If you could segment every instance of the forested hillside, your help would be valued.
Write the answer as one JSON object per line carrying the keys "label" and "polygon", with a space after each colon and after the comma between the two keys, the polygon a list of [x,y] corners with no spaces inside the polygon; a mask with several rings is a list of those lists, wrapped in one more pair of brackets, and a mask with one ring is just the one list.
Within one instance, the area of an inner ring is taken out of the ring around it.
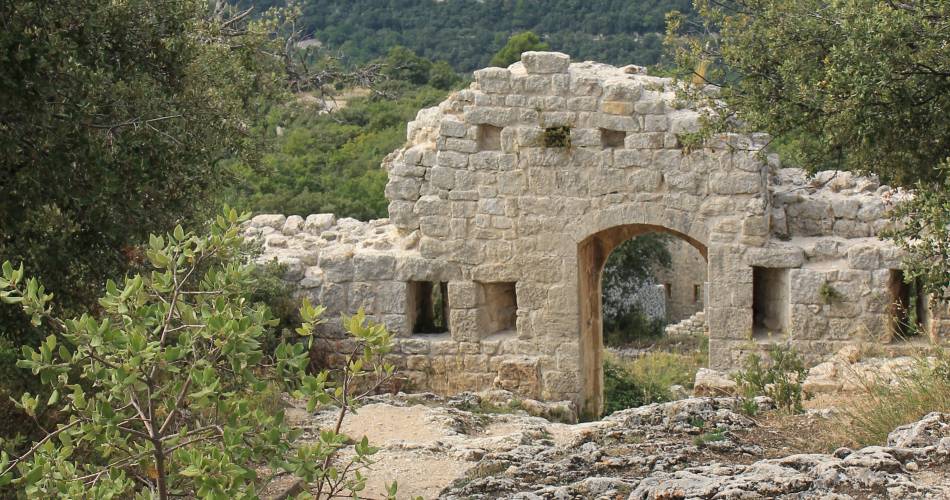
{"label": "forested hillside", "polygon": [[[493,54],[503,46],[510,35],[523,31],[534,31],[554,49],[569,53],[576,60],[594,60],[618,65],[631,64],[650,65],[658,62],[662,54],[662,39],[666,13],[672,10],[691,11],[691,0],[351,0],[344,2],[336,0],[302,0],[296,3],[302,8],[302,24],[306,33],[321,42],[325,48],[340,52],[358,64],[385,54],[394,46],[404,46],[431,60],[446,60],[459,71],[469,71],[487,65]],[[285,5],[287,0],[240,0],[242,5],[253,5],[259,13],[271,7]]]}

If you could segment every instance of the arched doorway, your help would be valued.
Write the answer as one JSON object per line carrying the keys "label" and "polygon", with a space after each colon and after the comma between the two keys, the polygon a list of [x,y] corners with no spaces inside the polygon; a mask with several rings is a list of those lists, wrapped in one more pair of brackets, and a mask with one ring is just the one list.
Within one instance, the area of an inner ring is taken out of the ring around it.
{"label": "arched doorway", "polygon": [[580,372],[582,380],[583,400],[581,413],[587,420],[599,417],[603,408],[603,332],[601,284],[603,268],[612,251],[623,242],[640,235],[652,232],[661,232],[670,234],[684,240],[697,249],[704,259],[708,258],[706,245],[694,238],[663,226],[647,224],[626,224],[608,228],[595,233],[582,240],[578,245],[578,282],[580,325]]}

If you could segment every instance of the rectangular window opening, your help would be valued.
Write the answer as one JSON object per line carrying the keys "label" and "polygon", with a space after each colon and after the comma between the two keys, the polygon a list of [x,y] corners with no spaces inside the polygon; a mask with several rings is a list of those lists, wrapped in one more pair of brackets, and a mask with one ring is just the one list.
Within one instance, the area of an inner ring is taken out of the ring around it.
{"label": "rectangular window opening", "polygon": [[407,303],[408,313],[412,334],[434,334],[445,333],[449,331],[448,322],[448,312],[449,308],[446,282],[409,282],[409,295]]}
{"label": "rectangular window opening", "polygon": [[600,128],[602,147],[605,148],[623,148],[624,146],[626,135],[626,131],[612,130]]}
{"label": "rectangular window opening", "polygon": [[923,291],[919,280],[914,280],[909,283],[905,281],[903,270],[890,270],[889,275],[888,289],[890,297],[890,329],[892,342],[917,338],[925,331],[928,315],[927,302],[927,296]]}
{"label": "rectangular window opening", "polygon": [[477,134],[478,149],[482,151],[501,150],[501,136],[502,128],[486,124],[478,125]]}
{"label": "rectangular window opening", "polygon": [[702,302],[703,288],[702,284],[695,284],[693,290],[693,302],[698,303]]}
{"label": "rectangular window opening", "polygon": [[753,267],[753,336],[767,336],[771,334],[786,334],[788,330],[790,312],[788,268],[775,268]]}
{"label": "rectangular window opening", "polygon": [[480,287],[478,311],[479,328],[483,335],[490,335],[505,332],[515,332],[516,328],[518,307],[517,303],[516,282],[495,282],[493,283],[479,283]]}

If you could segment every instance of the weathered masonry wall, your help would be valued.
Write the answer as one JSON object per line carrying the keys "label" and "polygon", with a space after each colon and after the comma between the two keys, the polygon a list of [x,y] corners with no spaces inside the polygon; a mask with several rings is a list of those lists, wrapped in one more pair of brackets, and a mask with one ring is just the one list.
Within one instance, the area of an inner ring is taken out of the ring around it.
{"label": "weathered masonry wall", "polygon": [[[699,113],[677,103],[671,81],[646,75],[636,66],[618,68],[589,62],[572,64],[565,54],[528,52],[514,66],[475,71],[475,83],[434,108],[422,109],[408,128],[408,146],[387,156],[389,219],[365,222],[328,216],[256,216],[247,227],[248,237],[263,237],[266,258],[275,257],[288,265],[287,279],[333,313],[354,312],[361,307],[399,335],[393,358],[415,388],[445,392],[503,387],[533,398],[576,400],[589,415],[599,411],[601,394],[600,272],[611,250],[626,239],[651,231],[668,232],[693,246],[708,263],[705,320],[710,334],[710,364],[720,369],[736,365],[742,353],[780,333],[791,337],[808,355],[820,355],[861,337],[891,343],[889,322],[898,254],[874,236],[882,226],[888,188],[841,173],[816,179],[759,159],[766,137],[724,135],[688,152],[681,147],[678,134],[698,130]],[[932,337],[946,335],[950,325],[935,311],[925,325]],[[778,287],[763,306],[758,287]]]}

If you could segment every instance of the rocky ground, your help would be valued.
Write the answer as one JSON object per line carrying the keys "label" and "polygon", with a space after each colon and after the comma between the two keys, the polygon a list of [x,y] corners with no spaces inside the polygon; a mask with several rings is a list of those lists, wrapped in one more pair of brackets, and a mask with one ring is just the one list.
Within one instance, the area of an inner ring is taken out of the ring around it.
{"label": "rocky ground", "polygon": [[[772,402],[764,397],[756,401],[761,413],[754,419],[739,413],[737,400],[729,397],[697,397],[616,412],[600,421],[579,424],[559,423],[527,413],[566,418],[565,406],[513,399],[509,393],[498,391],[481,395],[466,394],[446,399],[429,394],[378,396],[345,420],[344,429],[351,437],[365,435],[380,448],[367,491],[382,492],[385,484],[398,478],[401,498],[515,498],[526,499],[847,498],[950,498],[950,415],[934,413],[914,424],[896,429],[885,444],[856,450],[839,449],[831,453],[803,453],[799,451],[823,449],[813,438],[816,422],[831,412],[812,410],[802,416],[782,418],[780,427],[770,422]],[[288,413],[302,427],[315,432],[336,417],[332,409],[312,415],[297,407]]]}

